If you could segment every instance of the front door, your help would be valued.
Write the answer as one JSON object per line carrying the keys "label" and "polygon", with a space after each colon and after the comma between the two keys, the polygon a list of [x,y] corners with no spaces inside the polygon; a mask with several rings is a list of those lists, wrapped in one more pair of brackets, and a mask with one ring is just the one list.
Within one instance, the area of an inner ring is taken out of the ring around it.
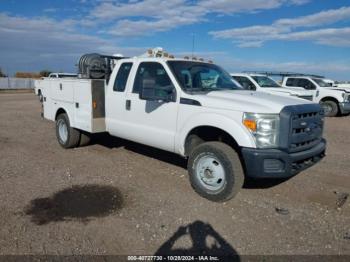
{"label": "front door", "polygon": [[151,101],[141,100],[139,94],[144,84],[154,83],[159,88],[169,88],[169,86],[175,88],[166,70],[163,65],[157,62],[141,62],[137,69],[133,86],[129,88],[126,98],[125,104],[126,108],[125,115],[128,127],[128,135],[131,140],[159,148],[169,151],[174,151],[174,144],[176,129],[178,106],[177,99],[172,102]]}

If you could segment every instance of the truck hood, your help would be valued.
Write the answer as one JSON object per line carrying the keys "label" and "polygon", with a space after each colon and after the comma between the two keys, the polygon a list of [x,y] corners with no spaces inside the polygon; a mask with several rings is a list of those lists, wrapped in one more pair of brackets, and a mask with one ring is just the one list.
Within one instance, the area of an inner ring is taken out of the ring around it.
{"label": "truck hood", "polygon": [[335,87],[327,87],[327,89],[340,91],[349,93],[350,91],[350,87],[339,87],[333,86]]}
{"label": "truck hood", "polygon": [[238,90],[234,91],[228,90],[221,91],[213,91],[206,94],[195,94],[188,98],[197,100],[204,107],[245,112],[263,113],[278,114],[285,106],[294,105],[311,104],[312,102],[305,100],[288,96],[284,96],[265,93],[261,92],[257,92],[245,90]]}
{"label": "truck hood", "polygon": [[274,93],[282,95],[302,96],[312,96],[312,92],[308,90],[302,89],[304,88],[294,87],[287,87],[275,88],[271,87],[273,88],[262,88],[263,91],[266,92]]}

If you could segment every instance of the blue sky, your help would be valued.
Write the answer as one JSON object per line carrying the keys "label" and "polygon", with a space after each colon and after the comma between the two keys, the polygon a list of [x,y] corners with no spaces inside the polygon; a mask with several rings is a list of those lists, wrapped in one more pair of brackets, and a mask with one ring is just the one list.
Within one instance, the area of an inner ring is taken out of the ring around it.
{"label": "blue sky", "polygon": [[191,55],[193,33],[195,37],[195,52],[197,56],[213,60],[231,72],[238,72],[244,70],[272,70],[322,74],[338,80],[350,80],[350,1],[340,0],[199,0],[76,0],[27,1],[18,0],[0,0],[0,67],[11,74],[17,71],[36,71],[44,69],[55,71],[76,71],[75,64],[80,55],[90,52],[97,52],[107,54],[121,53],[128,56],[143,54],[148,48],[160,46],[177,56]]}

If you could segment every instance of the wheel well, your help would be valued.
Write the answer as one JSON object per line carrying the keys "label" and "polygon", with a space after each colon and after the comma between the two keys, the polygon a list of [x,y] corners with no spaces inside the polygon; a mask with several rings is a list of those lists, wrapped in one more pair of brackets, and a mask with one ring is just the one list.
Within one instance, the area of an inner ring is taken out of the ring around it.
{"label": "wheel well", "polygon": [[332,101],[338,104],[339,103],[337,99],[333,97],[325,97],[321,99],[321,102],[330,101]]}
{"label": "wheel well", "polygon": [[185,155],[188,156],[192,149],[200,144],[204,142],[215,141],[219,141],[224,143],[230,146],[236,150],[239,149],[239,146],[232,136],[225,131],[221,129],[215,127],[209,126],[201,126],[193,129],[189,132],[186,138],[185,143]]}
{"label": "wheel well", "polygon": [[55,120],[57,120],[57,117],[62,114],[66,113],[66,112],[63,108],[59,108],[61,109],[58,109],[55,116]]}

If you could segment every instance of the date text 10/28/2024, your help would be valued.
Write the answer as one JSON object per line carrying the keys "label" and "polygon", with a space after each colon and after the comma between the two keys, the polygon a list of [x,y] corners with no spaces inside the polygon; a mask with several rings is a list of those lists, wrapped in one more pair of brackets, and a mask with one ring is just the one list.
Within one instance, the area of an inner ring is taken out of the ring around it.
{"label": "date text 10/28/2024", "polygon": [[220,258],[216,256],[208,256],[205,255],[201,256],[128,256],[127,259],[129,261],[220,261]]}

